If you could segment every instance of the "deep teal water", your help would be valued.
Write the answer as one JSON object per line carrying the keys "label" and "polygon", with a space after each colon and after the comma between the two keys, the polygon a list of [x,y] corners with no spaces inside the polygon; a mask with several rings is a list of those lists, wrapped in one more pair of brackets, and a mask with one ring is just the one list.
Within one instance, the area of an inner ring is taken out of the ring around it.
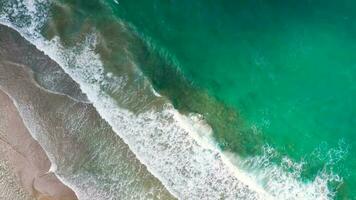
{"label": "deep teal water", "polygon": [[336,191],[338,199],[353,199],[356,194],[356,160],[355,156],[356,132],[354,128],[356,119],[356,2],[349,0],[334,1],[298,0],[282,1],[240,0],[236,1],[184,0],[160,0],[135,2],[127,0],[120,0],[118,4],[109,2],[118,18],[131,24],[132,28],[141,39],[148,44],[147,51],[158,55],[156,60],[148,62],[143,59],[140,66],[151,79],[156,89],[170,98],[181,111],[196,112],[203,114],[212,125],[221,148],[234,151],[246,157],[258,154],[263,145],[268,144],[284,155],[298,162],[305,162],[303,177],[306,181],[311,180],[320,170],[328,170],[344,178],[342,185],[330,185]]}

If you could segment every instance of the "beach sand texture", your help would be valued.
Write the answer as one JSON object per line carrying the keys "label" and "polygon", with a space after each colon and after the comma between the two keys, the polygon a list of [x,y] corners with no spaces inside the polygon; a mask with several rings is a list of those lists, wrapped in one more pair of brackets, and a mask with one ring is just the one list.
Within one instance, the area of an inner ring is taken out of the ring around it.
{"label": "beach sand texture", "polygon": [[[49,172],[50,166],[50,161],[41,147],[32,137],[24,125],[12,101],[4,92],[0,91],[0,143],[1,161],[7,164],[12,177],[8,175],[5,177],[1,176],[1,179],[5,180],[10,178],[15,179],[12,184],[18,188],[13,187],[14,194],[8,194],[1,199],[31,199],[32,197],[39,200],[73,200],[77,199],[74,193],[66,186],[61,183],[53,173]],[[21,194],[21,198],[17,196]],[[7,191],[2,191],[3,193]]]}
{"label": "beach sand texture", "polygon": [[[50,169],[67,185],[73,189],[79,199],[100,199],[106,196],[114,196],[118,199],[174,199],[162,184],[141,163],[122,140],[100,116],[92,105],[87,102],[86,96],[82,94],[77,84],[54,62],[21,37],[18,33],[4,26],[0,26],[0,88],[2,92],[4,116],[0,118],[5,134],[14,144],[6,147],[10,148],[21,146],[17,151],[6,150],[7,154],[1,152],[1,158],[12,157],[8,162],[15,176],[20,189],[27,192],[30,196],[42,200],[71,200],[77,199],[73,192],[56,178],[53,173],[47,173]],[[18,130],[15,134],[9,135],[14,126]],[[27,134],[26,144],[21,139]],[[9,196],[10,200],[19,198]],[[100,180],[103,184],[95,184]]]}

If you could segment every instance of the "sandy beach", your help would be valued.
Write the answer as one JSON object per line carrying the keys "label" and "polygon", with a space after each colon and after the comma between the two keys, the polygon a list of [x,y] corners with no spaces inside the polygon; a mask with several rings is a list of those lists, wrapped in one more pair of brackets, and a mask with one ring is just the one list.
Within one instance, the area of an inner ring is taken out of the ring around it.
{"label": "sandy beach", "polygon": [[[65,185],[56,177],[54,173],[50,172],[51,163],[41,145],[34,139],[25,125],[13,101],[8,94],[1,90],[3,85],[0,85],[0,162],[2,166],[0,170],[1,185],[0,194],[1,199],[8,200],[34,199],[41,200],[76,200],[78,199],[73,191]],[[38,52],[30,50],[31,46],[27,43],[13,31],[7,27],[0,25],[0,61],[3,62],[9,61],[24,64],[31,64],[38,67],[47,67],[46,70],[38,70],[44,73],[54,73],[59,70],[54,70],[55,63],[47,59],[39,59],[42,55]],[[54,79],[54,83],[58,83],[69,80],[62,72],[58,78]],[[69,91],[66,87],[65,91]]]}
{"label": "sandy beach", "polygon": [[[54,174],[49,171],[51,163],[43,150],[36,140],[34,140],[24,125],[22,120],[17,111],[17,110],[12,101],[4,92],[0,90],[0,144],[1,160],[6,162],[13,173],[16,183],[28,193],[28,198],[31,197],[40,200],[73,200],[77,199],[74,193],[70,189],[60,182]],[[12,199],[12,196],[7,198]]]}
{"label": "sandy beach", "polygon": [[[65,74],[58,65],[25,40],[16,31],[0,25],[0,73],[1,105],[0,126],[5,130],[0,130],[8,141],[1,145],[5,150],[1,152],[1,158],[7,158],[7,164],[12,170],[17,187],[16,191],[23,190],[28,197],[9,197],[4,200],[31,199],[46,200],[105,199],[109,196],[113,196],[117,199],[174,199],[157,178],[151,175],[122,140],[100,116],[92,105],[86,101],[86,96],[82,94],[76,83]],[[49,169],[53,170],[57,176],[76,192],[77,198],[71,190],[58,180],[53,173],[48,173]],[[19,134],[11,134],[15,129]],[[23,194],[18,191],[14,194]]]}

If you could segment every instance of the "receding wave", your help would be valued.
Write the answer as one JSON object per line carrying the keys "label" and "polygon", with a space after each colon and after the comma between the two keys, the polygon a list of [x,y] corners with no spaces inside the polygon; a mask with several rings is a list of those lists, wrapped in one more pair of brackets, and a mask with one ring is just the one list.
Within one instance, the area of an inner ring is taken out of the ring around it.
{"label": "receding wave", "polygon": [[[181,199],[329,199],[333,195],[328,189],[327,185],[329,180],[335,177],[326,173],[316,177],[314,181],[307,183],[300,182],[297,174],[286,172],[282,167],[271,164],[267,155],[246,160],[239,159],[237,155],[221,152],[215,145],[209,135],[211,129],[208,124],[197,115],[193,114],[186,116],[179,113],[168,100],[155,93],[150,83],[143,75],[133,60],[130,60],[130,52],[123,50],[123,56],[127,58],[126,66],[128,70],[123,73],[116,73],[111,69],[105,67],[105,62],[101,56],[97,54],[96,47],[100,39],[100,35],[94,28],[86,33],[83,40],[73,47],[65,47],[58,36],[53,36],[50,41],[41,35],[41,31],[44,25],[49,18],[48,10],[50,2],[44,1],[40,2],[30,0],[22,2],[18,1],[4,3],[0,19],[1,23],[12,27],[18,31],[28,40],[59,64],[67,74],[80,85],[81,90],[86,94],[89,100],[100,114],[111,126],[114,131],[125,141],[140,161],[147,167],[149,171],[161,181],[172,194]],[[299,166],[286,158],[285,164],[295,168]],[[123,22],[118,22],[122,29],[127,31]],[[75,189],[79,187],[77,182],[70,186]],[[110,199],[116,199],[112,195]]]}
{"label": "receding wave", "polygon": [[[66,94],[60,94],[44,88],[35,81],[33,72],[29,66],[16,63],[4,59],[0,63],[0,88],[6,92],[13,100],[25,125],[30,132],[33,138],[37,140],[46,152],[52,164],[50,171],[55,172],[58,177],[75,191],[80,199],[175,199],[164,187],[137,159],[124,142],[114,133],[109,125],[101,118],[92,105],[82,102],[70,97]],[[14,47],[22,47],[21,42],[8,39],[16,44],[7,46],[10,50]],[[15,31],[8,29],[7,34],[18,35]],[[43,55],[38,59],[50,59]],[[32,52],[37,51],[32,45]],[[2,56],[12,51],[6,53],[2,52]],[[1,25],[0,29],[5,29]]]}

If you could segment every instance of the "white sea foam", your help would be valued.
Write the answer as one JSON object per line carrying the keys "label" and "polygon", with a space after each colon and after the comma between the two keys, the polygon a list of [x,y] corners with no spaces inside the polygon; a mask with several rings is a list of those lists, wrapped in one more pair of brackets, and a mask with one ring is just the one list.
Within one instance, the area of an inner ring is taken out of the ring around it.
{"label": "white sea foam", "polygon": [[[75,49],[67,49],[60,45],[58,37],[48,42],[36,31],[42,22],[37,16],[47,16],[44,10],[36,10],[36,1],[28,1],[29,3],[20,5],[28,9],[31,23],[27,28],[15,19],[20,12],[18,6],[9,8],[15,20],[3,12],[0,17],[1,23],[13,27],[37,47],[58,63],[81,87],[100,114],[112,127],[115,132],[126,142],[142,163],[146,165],[150,172],[160,179],[165,186],[175,195],[182,199],[306,199],[329,199],[330,193],[326,185],[329,178],[322,175],[318,176],[314,182],[305,184],[297,180],[298,177],[284,171],[281,167],[270,164],[267,155],[246,160],[238,160],[235,164],[247,166],[257,170],[246,172],[232,164],[231,159],[237,156],[227,156],[218,150],[211,138],[212,130],[199,115],[184,116],[175,110],[171,104],[167,103],[162,111],[152,109],[140,114],[135,114],[118,106],[117,102],[102,90],[102,86],[107,84],[106,79],[114,76],[105,72],[99,57],[93,50],[95,43],[95,34],[88,36],[84,44]],[[285,165],[294,165],[291,161],[286,158]],[[74,185],[69,185],[74,189],[79,188]],[[125,85],[123,81],[117,82]],[[125,80],[123,76],[121,80]]]}
{"label": "white sea foam", "polygon": [[161,180],[173,194],[183,199],[218,199],[224,195],[227,199],[233,199],[240,198],[247,199],[268,198],[268,195],[257,185],[252,182],[241,172],[235,168],[227,165],[227,161],[215,148],[199,139],[191,124],[185,122],[188,120],[181,115],[169,104],[166,105],[166,109],[158,113],[153,110],[137,115],[118,107],[116,102],[101,90],[101,84],[105,84],[104,71],[99,58],[91,48],[92,39],[87,40],[88,44],[84,44],[82,51],[74,53],[68,49],[64,50],[58,46],[58,42],[56,39],[42,46],[44,41],[36,45],[44,50],[48,55],[59,63],[75,80],[79,82],[83,90],[88,96],[101,115],[124,140],[129,145],[131,150],[136,153],[137,157],[147,166],[149,170]]}
{"label": "white sea foam", "polygon": [[320,171],[313,181],[305,182],[300,181],[303,168],[305,163],[301,162],[295,162],[287,157],[282,157],[280,166],[270,162],[275,158],[280,156],[278,152],[269,146],[264,146],[262,155],[253,157],[248,159],[242,159],[232,153],[225,152],[225,155],[236,165],[240,166],[251,174],[252,174],[251,179],[263,186],[272,196],[278,197],[278,199],[302,199],[313,200],[311,199],[319,200],[332,199],[334,193],[328,190],[328,182],[342,183],[342,178],[325,170]]}

